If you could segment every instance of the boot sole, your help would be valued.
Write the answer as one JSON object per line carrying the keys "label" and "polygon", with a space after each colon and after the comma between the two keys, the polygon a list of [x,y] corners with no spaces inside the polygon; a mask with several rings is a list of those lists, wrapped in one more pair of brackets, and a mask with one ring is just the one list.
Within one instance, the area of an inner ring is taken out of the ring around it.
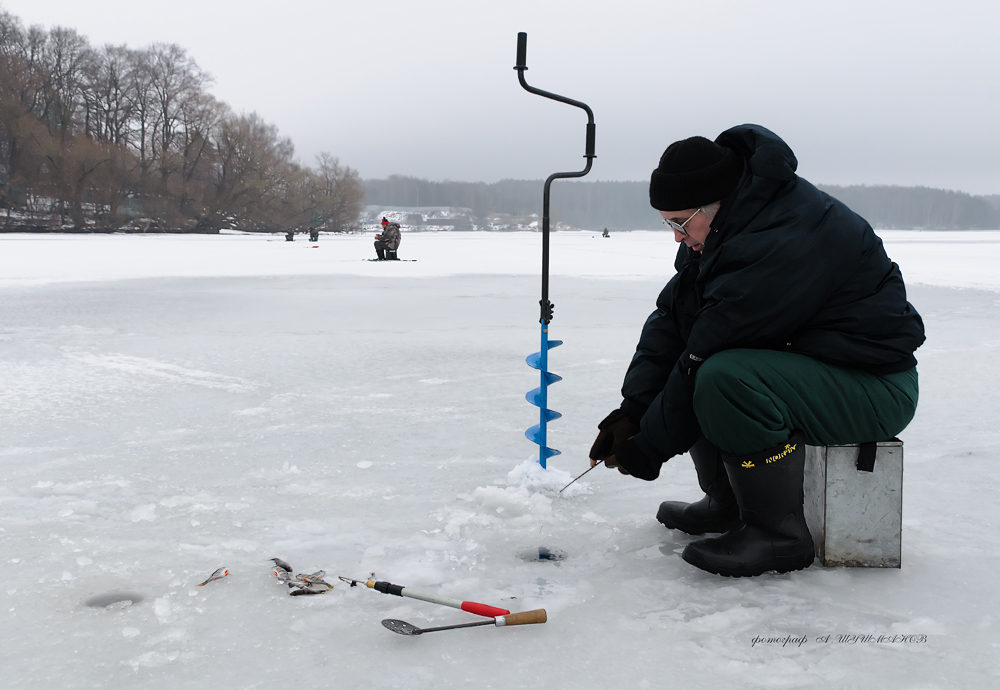
{"label": "boot sole", "polygon": [[767,572],[787,573],[802,570],[811,566],[815,559],[815,553],[810,554],[807,561],[805,556],[797,558],[791,557],[784,559],[785,563],[769,564],[760,568],[737,570],[717,567],[702,559],[695,551],[685,548],[681,555],[683,560],[700,569],[718,575],[728,577],[755,577]]}

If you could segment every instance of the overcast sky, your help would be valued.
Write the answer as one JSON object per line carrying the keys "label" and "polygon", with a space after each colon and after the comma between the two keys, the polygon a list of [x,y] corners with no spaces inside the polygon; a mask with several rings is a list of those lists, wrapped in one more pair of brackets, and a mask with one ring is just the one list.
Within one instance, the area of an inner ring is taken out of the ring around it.
{"label": "overcast sky", "polygon": [[238,111],[256,111],[292,138],[303,163],[325,149],[370,179],[399,173],[437,180],[536,179],[555,171],[582,167],[585,117],[582,111],[528,94],[519,87],[513,68],[517,31],[528,32],[528,83],[589,103],[596,114],[598,156],[590,179],[617,180],[646,179],[671,141],[698,134],[710,137],[744,121],[764,125],[783,137],[797,154],[801,175],[817,183],[927,185],[984,194],[1000,194],[1000,1],[846,1],[604,0],[504,0],[491,3],[442,0],[281,0],[173,0],[161,4],[126,0],[0,0],[0,5],[27,24],[74,27],[96,44],[111,43],[140,47],[158,41],[183,45],[214,78],[213,93]]}

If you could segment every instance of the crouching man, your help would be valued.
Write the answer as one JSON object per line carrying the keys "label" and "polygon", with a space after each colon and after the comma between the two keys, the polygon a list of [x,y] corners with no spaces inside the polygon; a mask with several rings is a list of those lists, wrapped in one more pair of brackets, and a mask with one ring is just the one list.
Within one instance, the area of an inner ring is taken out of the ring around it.
{"label": "crouching man", "polygon": [[681,558],[701,569],[726,576],[753,576],[768,571],[786,572],[808,567],[814,559],[813,543],[803,516],[804,445],[836,445],[888,440],[902,431],[913,417],[919,394],[914,351],[925,341],[922,319],[907,301],[901,273],[866,220],[795,174],[797,161],[789,147],[773,133],[757,125],[741,125],[724,132],[713,142],[699,136],[674,143],[665,151],[650,181],[650,200],[680,243],[673,277],[658,296],[655,310],[646,322],[622,387],[623,404],[600,423],[590,459],[646,481],[658,478],[662,462],[690,450],[705,497],[695,503],[663,502],[656,518],[667,527],[693,534],[724,533],[688,544]]}

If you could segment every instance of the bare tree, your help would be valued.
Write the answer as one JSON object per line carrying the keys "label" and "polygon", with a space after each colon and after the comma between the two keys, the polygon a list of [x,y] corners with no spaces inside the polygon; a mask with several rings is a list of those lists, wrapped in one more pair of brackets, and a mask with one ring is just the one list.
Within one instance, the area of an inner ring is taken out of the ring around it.
{"label": "bare tree", "polygon": [[317,225],[321,225],[340,233],[359,217],[364,197],[364,190],[357,172],[349,167],[340,165],[339,159],[326,152],[322,152],[316,157],[317,168],[314,174],[315,183],[312,194],[314,204],[317,211]]}
{"label": "bare tree", "polygon": [[42,118],[48,125],[52,133],[65,143],[77,125],[83,125],[80,118],[85,117],[84,96],[85,75],[94,58],[93,52],[85,38],[72,29],[56,27],[49,32],[43,56],[47,80]]}
{"label": "bare tree", "polygon": [[315,171],[295,161],[293,143],[255,113],[236,115],[206,92],[211,79],[181,46],[158,43],[140,51],[110,44],[94,50],[85,38],[70,28],[23,27],[16,18],[0,9],[0,208],[16,205],[52,222],[52,212],[78,227],[115,227],[128,218],[122,209],[154,216],[168,226],[216,230],[231,222],[248,229],[273,230],[312,224],[339,230],[357,218],[363,193],[357,173],[327,153],[321,154]]}
{"label": "bare tree", "polygon": [[271,229],[274,221],[273,208],[280,193],[277,186],[292,160],[294,148],[289,139],[280,137],[276,127],[263,121],[256,113],[223,118],[216,141],[217,159],[212,181],[212,196],[209,206],[209,217],[203,220],[215,227],[224,222],[234,222],[250,229]]}
{"label": "bare tree", "polygon": [[106,45],[96,53],[85,76],[84,97],[88,113],[84,134],[96,140],[126,146],[130,141],[132,116],[134,107],[131,91],[134,54],[125,46]]}
{"label": "bare tree", "polygon": [[130,142],[136,152],[139,163],[139,190],[144,193],[148,188],[149,175],[157,159],[156,139],[159,128],[159,111],[153,86],[154,77],[153,58],[149,48],[132,52],[133,62],[129,76],[128,91],[131,107],[133,136]]}
{"label": "bare tree", "polygon": [[183,100],[180,115],[180,131],[177,141],[180,165],[175,193],[178,197],[181,210],[189,216],[196,216],[204,211],[205,193],[211,174],[211,169],[216,161],[216,150],[213,143],[228,109],[204,91]]}
{"label": "bare tree", "polygon": [[157,110],[159,158],[162,188],[167,189],[167,179],[179,166],[175,144],[183,129],[183,115],[188,101],[199,99],[205,86],[211,82],[211,77],[199,68],[195,61],[181,47],[174,44],[154,44],[149,51],[152,80],[151,84]]}

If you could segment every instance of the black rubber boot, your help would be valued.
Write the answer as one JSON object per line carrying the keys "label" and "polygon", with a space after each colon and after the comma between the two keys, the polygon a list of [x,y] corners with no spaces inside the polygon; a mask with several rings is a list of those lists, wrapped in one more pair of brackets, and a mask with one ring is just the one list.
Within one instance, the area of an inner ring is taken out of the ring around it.
{"label": "black rubber boot", "polygon": [[743,456],[721,455],[738,504],[743,525],[720,537],[692,542],[683,551],[682,558],[698,568],[720,575],[738,577],[759,575],[768,571],[787,572],[807,568],[814,561],[814,545],[803,515],[803,480],[805,449],[803,436],[797,432],[784,444],[762,452]]}
{"label": "black rubber boot", "polygon": [[720,451],[710,442],[702,436],[689,451],[696,469],[699,485],[706,495],[699,501],[692,503],[669,501],[661,504],[656,519],[668,528],[677,529],[689,534],[698,535],[706,533],[727,532],[738,527],[740,523],[738,505],[723,464]]}

